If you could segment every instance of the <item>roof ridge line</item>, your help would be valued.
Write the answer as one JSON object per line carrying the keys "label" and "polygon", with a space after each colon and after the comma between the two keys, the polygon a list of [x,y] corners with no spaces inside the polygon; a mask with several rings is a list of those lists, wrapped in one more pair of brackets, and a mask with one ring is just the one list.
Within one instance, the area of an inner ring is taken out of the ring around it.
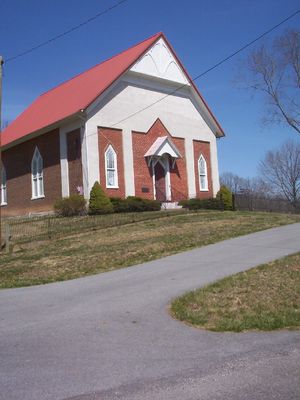
{"label": "roof ridge line", "polygon": [[109,61],[114,58],[119,56],[124,53],[128,51],[157,36],[157,38],[163,35],[163,32],[159,32],[133,45],[126,49],[121,51],[102,61],[83,71],[64,81],[60,83],[46,91],[40,94],[36,99],[43,96],[61,86],[84,74],[93,69]]}

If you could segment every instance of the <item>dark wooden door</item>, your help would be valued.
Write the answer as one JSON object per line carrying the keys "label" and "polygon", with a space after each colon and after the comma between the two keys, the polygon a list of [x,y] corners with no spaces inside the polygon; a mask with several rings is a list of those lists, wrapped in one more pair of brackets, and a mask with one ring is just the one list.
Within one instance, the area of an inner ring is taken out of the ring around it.
{"label": "dark wooden door", "polygon": [[156,200],[161,201],[165,201],[166,199],[166,176],[165,178],[166,173],[164,168],[161,164],[160,162],[157,162],[154,168],[155,180]]}

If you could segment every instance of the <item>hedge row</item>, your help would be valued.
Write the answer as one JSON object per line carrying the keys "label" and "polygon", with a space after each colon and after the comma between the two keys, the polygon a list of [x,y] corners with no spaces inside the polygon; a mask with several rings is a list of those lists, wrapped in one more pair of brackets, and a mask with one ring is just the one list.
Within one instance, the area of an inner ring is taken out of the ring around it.
{"label": "hedge row", "polygon": [[74,194],[68,197],[57,200],[54,205],[54,210],[57,215],[68,217],[68,216],[83,215],[89,214],[91,215],[115,213],[152,211],[158,211],[162,208],[159,201],[139,198],[140,197],[130,196],[125,199],[117,198],[109,198],[105,193],[98,182],[95,182],[90,194],[89,205],[86,205],[86,201],[82,195]]}
{"label": "hedge row", "polygon": [[161,208],[160,202],[155,200],[143,199],[139,197],[131,196],[130,196],[125,199],[117,198],[118,197],[110,198],[113,208],[114,212],[118,213],[125,212],[132,212],[155,211],[159,211]]}
{"label": "hedge row", "polygon": [[205,209],[222,210],[223,208],[223,203],[219,200],[215,198],[207,199],[199,199],[195,198],[193,199],[180,201],[179,204],[180,205],[184,208],[191,210]]}
{"label": "hedge row", "polygon": [[66,217],[80,215],[86,215],[87,213],[86,205],[86,201],[83,196],[77,194],[73,194],[68,197],[62,198],[57,200],[54,204],[54,210],[57,215]]}
{"label": "hedge row", "polygon": [[216,198],[204,199],[198,199],[196,198],[179,202],[179,205],[190,210],[206,209],[221,210],[233,210],[232,194],[226,186],[222,186],[217,194]]}
{"label": "hedge row", "polygon": [[[63,216],[83,215],[88,213],[92,215],[99,214],[134,212],[153,211],[159,211],[161,208],[160,202],[155,200],[143,199],[139,197],[130,196],[125,199],[123,199],[116,197],[109,198],[103,190],[98,182],[95,182],[90,194],[90,198],[88,208],[86,206],[86,202],[82,195],[74,194],[69,197],[57,200],[54,205],[54,209],[57,214]],[[179,205],[190,210],[206,209],[221,210],[232,210],[232,193],[223,185],[215,198],[207,199],[198,199],[182,200]]]}

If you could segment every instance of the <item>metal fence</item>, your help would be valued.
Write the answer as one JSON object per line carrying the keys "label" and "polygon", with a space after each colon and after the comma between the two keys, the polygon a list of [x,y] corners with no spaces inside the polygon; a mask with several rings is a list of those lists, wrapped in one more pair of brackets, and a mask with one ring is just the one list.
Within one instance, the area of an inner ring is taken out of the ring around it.
{"label": "metal fence", "polygon": [[89,216],[68,217],[68,218],[50,216],[7,219],[2,222],[2,237],[6,243],[10,242],[17,243],[24,243],[32,241],[44,240],[67,235],[78,234],[89,231],[97,230],[124,225],[137,222],[166,217],[176,214],[182,214],[188,211],[182,209],[178,210],[150,212],[126,213]]}
{"label": "metal fence", "polygon": [[234,197],[234,206],[236,210],[243,211],[264,211],[268,212],[289,213],[300,213],[300,203],[295,207],[288,201],[284,199],[278,198],[271,198],[257,197],[241,194],[236,194]]}

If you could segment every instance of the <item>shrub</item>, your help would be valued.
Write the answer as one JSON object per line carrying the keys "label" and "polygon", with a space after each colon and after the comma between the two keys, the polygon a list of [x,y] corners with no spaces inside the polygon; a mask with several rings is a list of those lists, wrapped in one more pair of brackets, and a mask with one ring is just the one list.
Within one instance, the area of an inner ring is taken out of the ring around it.
{"label": "shrub", "polygon": [[118,197],[111,197],[110,199],[113,206],[113,210],[116,214],[117,213],[129,212],[129,207],[128,203],[126,199],[122,199]]}
{"label": "shrub", "polygon": [[217,194],[216,198],[222,202],[223,204],[224,210],[232,210],[233,208],[232,194],[230,190],[224,185],[222,185],[218,193]]}
{"label": "shrub", "polygon": [[223,209],[223,206],[219,199],[213,198],[209,198],[211,199],[206,199],[202,200],[203,204],[203,208],[206,209],[220,210]]}
{"label": "shrub", "polygon": [[128,196],[130,197],[127,197],[126,201],[128,205],[128,211],[133,212],[154,211],[159,211],[161,208],[160,202],[155,200],[143,199],[139,197],[132,196]]}
{"label": "shrub", "polygon": [[215,210],[222,209],[222,204],[219,199],[212,198],[210,199],[204,199],[192,198],[194,199],[187,200],[183,200],[179,202],[179,205],[190,210],[207,209],[213,209]]}
{"label": "shrub", "polygon": [[188,208],[187,205],[188,207],[189,200],[185,199],[186,200],[180,200],[178,203],[178,205],[182,207],[183,208]]}
{"label": "shrub", "polygon": [[146,198],[147,211],[160,211],[161,209],[161,203],[159,201],[155,200],[147,200]]}
{"label": "shrub", "polygon": [[83,196],[78,194],[74,194],[70,196],[60,199],[57,200],[54,205],[54,209],[55,213],[61,216],[68,217],[68,216],[85,215],[86,213],[86,202]]}
{"label": "shrub", "polygon": [[98,182],[95,182],[92,188],[90,193],[89,206],[89,214],[93,215],[96,214],[105,214],[112,213],[113,211],[113,206],[109,198],[105,193]]}

